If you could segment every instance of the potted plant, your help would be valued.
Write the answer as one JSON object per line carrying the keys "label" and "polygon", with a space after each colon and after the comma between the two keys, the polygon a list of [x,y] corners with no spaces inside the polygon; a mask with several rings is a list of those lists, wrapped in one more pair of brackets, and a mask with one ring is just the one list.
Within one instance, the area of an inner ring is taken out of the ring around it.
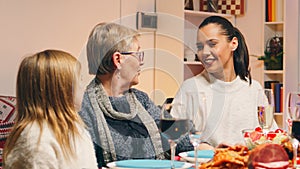
{"label": "potted plant", "polygon": [[258,58],[258,60],[262,60],[264,61],[265,69],[268,70],[283,70],[283,51],[282,51],[278,53],[273,53],[269,51],[265,50],[264,55],[265,53],[265,55]]}
{"label": "potted plant", "polygon": [[265,69],[268,70],[283,70],[283,41],[282,37],[278,37],[276,34],[274,37],[270,38],[267,44],[266,50],[264,52],[264,56],[259,57],[258,59],[260,60],[264,60]]}

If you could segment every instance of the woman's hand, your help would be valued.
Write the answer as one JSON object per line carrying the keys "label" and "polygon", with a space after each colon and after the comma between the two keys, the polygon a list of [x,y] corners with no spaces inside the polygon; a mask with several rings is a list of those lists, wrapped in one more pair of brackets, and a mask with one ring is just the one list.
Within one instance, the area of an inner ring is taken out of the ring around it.
{"label": "woman's hand", "polygon": [[207,143],[200,143],[198,147],[198,150],[214,150],[214,147]]}

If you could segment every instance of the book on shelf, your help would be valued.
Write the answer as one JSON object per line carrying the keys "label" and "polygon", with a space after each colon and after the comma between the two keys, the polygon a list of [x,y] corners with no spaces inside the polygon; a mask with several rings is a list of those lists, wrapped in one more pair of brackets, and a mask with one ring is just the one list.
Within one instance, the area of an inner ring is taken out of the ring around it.
{"label": "book on shelf", "polygon": [[283,4],[284,6],[283,0],[276,0],[276,21],[281,22],[279,21],[283,21]]}
{"label": "book on shelf", "polygon": [[281,82],[277,81],[265,81],[265,88],[268,89],[272,89],[274,96],[274,104],[275,112],[282,112],[283,108],[283,84]]}
{"label": "book on shelf", "polygon": [[265,0],[265,21],[268,22],[269,18],[269,11],[271,10],[268,9],[269,5],[269,0]]}
{"label": "book on shelf", "polygon": [[283,84],[281,83],[276,83],[275,86],[275,91],[274,95],[275,99],[275,112],[282,112],[281,109],[282,105],[281,104],[282,100],[281,102],[282,98],[283,100],[281,92],[281,88]]}
{"label": "book on shelf", "polygon": [[[280,82],[275,80],[273,81],[265,81],[264,84],[265,88],[268,89],[272,89],[272,85],[276,84],[274,83],[278,83]],[[274,86],[273,85],[273,87],[274,87]]]}
{"label": "book on shelf", "polygon": [[272,0],[267,0],[267,4],[266,9],[268,13],[268,15],[267,22],[271,22],[272,20]]}
{"label": "book on shelf", "polygon": [[283,102],[283,85],[281,85],[280,90],[280,98],[281,96],[280,103],[280,112],[283,112],[284,111]]}
{"label": "book on shelf", "polygon": [[284,3],[283,0],[265,0],[265,21],[268,22],[278,22],[283,21],[283,7]]}

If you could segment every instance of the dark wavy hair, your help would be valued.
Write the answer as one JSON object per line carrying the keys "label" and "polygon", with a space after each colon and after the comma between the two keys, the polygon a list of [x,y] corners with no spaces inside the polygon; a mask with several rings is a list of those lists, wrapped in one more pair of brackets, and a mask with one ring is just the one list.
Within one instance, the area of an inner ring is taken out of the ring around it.
{"label": "dark wavy hair", "polygon": [[215,24],[220,26],[223,31],[223,35],[227,36],[228,42],[230,42],[235,36],[238,40],[238,46],[236,50],[234,52],[234,69],[236,74],[243,80],[247,81],[247,83],[249,79],[249,83],[251,86],[252,80],[249,65],[249,55],[247,46],[244,37],[240,31],[235,27],[233,26],[231,22],[227,20],[227,19],[220,16],[209,16],[211,17],[207,17],[199,26],[199,30],[200,29],[209,24]]}

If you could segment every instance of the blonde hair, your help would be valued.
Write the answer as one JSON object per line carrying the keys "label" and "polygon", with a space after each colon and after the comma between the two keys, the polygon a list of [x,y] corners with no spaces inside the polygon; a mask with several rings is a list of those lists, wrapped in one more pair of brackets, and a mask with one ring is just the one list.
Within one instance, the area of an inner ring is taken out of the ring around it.
{"label": "blonde hair", "polygon": [[65,158],[68,159],[75,154],[72,144],[75,136],[80,136],[77,125],[83,125],[83,123],[76,111],[74,103],[74,89],[76,88],[76,84],[80,69],[80,64],[75,57],[70,54],[63,51],[55,50],[46,50],[25,58],[24,58],[19,67],[17,78],[16,90],[17,102],[17,112],[14,126],[6,142],[3,155],[4,163],[7,156],[13,148],[23,130],[34,122],[38,124],[40,128],[40,134],[38,142],[39,144],[41,137],[43,124],[46,123],[53,132],[63,152]]}
{"label": "blonde hair", "polygon": [[112,61],[112,56],[114,52],[127,52],[131,48],[133,43],[140,35],[138,32],[130,28],[114,23],[99,23],[94,27],[89,36],[87,44],[87,55],[89,70],[90,74],[98,75],[102,75],[106,74],[111,73],[116,69]]}

